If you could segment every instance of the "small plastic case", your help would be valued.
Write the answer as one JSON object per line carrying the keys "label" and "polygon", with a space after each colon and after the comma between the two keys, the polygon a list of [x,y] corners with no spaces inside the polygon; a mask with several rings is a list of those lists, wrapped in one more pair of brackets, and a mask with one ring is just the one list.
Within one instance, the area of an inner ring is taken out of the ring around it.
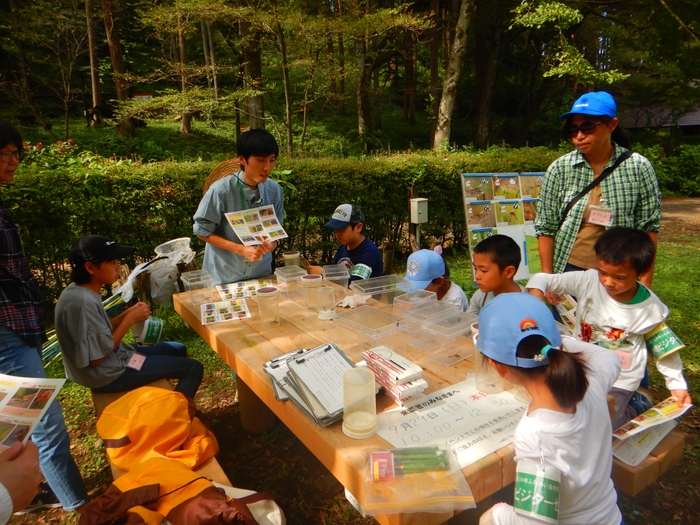
{"label": "small plastic case", "polygon": [[378,309],[368,306],[360,306],[360,307],[338,315],[335,322],[357,333],[358,350],[362,351],[371,349],[380,346],[384,346],[395,351],[403,351],[404,338],[400,337],[403,326],[403,321],[397,317]]}
{"label": "small plastic case", "polygon": [[281,293],[286,296],[287,299],[293,301],[303,299],[304,296],[301,281],[301,277],[308,274],[308,272],[299,266],[292,265],[277,268],[274,272],[277,280],[277,286]]}
{"label": "small plastic case", "polygon": [[193,304],[201,304],[213,301],[212,291],[213,279],[211,275],[204,270],[195,270],[182,273],[180,277],[184,287],[185,292],[190,292],[190,296]]}
{"label": "small plastic case", "polygon": [[436,301],[427,301],[426,303],[418,305],[405,311],[404,316],[406,336],[407,343],[414,347],[427,352],[437,350],[441,341],[427,334],[423,330],[423,323],[427,320],[434,317],[448,313],[459,313],[457,306],[453,304]]}
{"label": "small plastic case", "polygon": [[341,301],[346,297],[349,283],[349,269],[344,265],[327,265],[323,267],[323,279],[327,282],[325,283],[334,289],[336,301]]}
{"label": "small plastic case", "polygon": [[459,312],[450,312],[426,320],[423,325],[423,329],[427,336],[435,340],[438,351],[430,355],[429,358],[446,366],[450,366],[471,356],[473,352],[468,336],[471,332],[471,326],[478,320],[478,316]]}
{"label": "small plastic case", "polygon": [[398,296],[394,298],[393,307],[393,315],[403,318],[406,311],[407,310],[430,301],[437,301],[437,294],[434,292],[427,292],[429,291],[419,289]]}
{"label": "small plastic case", "polygon": [[402,278],[397,275],[392,274],[373,278],[353,281],[350,285],[350,289],[357,294],[368,296],[378,301],[391,305],[393,304],[394,298],[410,291],[413,285],[409,280]]}

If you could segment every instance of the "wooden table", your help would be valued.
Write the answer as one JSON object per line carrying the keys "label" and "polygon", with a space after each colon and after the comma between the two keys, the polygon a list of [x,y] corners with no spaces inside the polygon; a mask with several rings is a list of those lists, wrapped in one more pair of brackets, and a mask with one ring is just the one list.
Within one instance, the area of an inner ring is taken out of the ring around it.
{"label": "wooden table", "polygon": [[[188,291],[174,296],[174,308],[184,319],[224,360],[236,373],[242,423],[247,430],[260,432],[270,428],[276,415],[361,503],[364,498],[364,471],[368,458],[365,451],[370,448],[382,449],[394,448],[378,435],[362,440],[351,439],[343,434],[340,422],[327,427],[318,426],[291,401],[276,401],[270,378],[263,370],[263,364],[275,356],[300,348],[312,348],[331,341],[335,343],[355,362],[362,360],[359,350],[352,350],[357,342],[357,334],[331,321],[322,321],[302,304],[285,300],[280,301],[281,324],[276,328],[262,329],[259,320],[257,303],[254,298],[246,299],[253,317],[244,320],[202,325],[200,319],[200,306],[192,304]],[[513,482],[515,474],[514,450],[511,444],[462,470],[477,502]],[[406,345],[401,354],[424,368],[423,378],[429,383],[429,393],[463,380],[472,369],[471,358],[448,368],[428,358],[425,352]],[[414,514],[377,516],[377,522],[394,525],[413,523],[427,525],[441,523],[450,518],[450,514]],[[377,411],[381,412],[396,406],[381,393],[377,398]]]}

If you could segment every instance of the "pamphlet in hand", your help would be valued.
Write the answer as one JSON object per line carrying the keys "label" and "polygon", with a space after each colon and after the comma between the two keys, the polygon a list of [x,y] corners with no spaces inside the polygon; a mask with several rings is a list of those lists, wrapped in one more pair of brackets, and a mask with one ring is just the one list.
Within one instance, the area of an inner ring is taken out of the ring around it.
{"label": "pamphlet in hand", "polygon": [[679,417],[693,407],[690,404],[679,406],[675,398],[669,397],[633,419],[613,432],[614,437],[623,440],[640,433],[653,427],[662,424]]}
{"label": "pamphlet in hand", "polygon": [[66,379],[30,378],[0,374],[0,452],[4,451],[16,441],[26,442],[32,432],[66,381]]}
{"label": "pamphlet in hand", "polygon": [[225,214],[231,226],[243,244],[247,246],[262,244],[263,241],[277,241],[289,237],[281,225],[277,217],[273,205],[263,206],[263,207],[234,212],[230,212]]}
{"label": "pamphlet in hand", "polygon": [[204,325],[252,317],[245,299],[235,299],[235,300],[215,302],[216,303],[207,303],[201,305],[201,324]]}
{"label": "pamphlet in hand", "polygon": [[222,299],[227,300],[256,296],[258,289],[265,287],[274,286],[274,281],[271,279],[254,279],[252,280],[244,281],[228,284],[217,285],[216,287]]}

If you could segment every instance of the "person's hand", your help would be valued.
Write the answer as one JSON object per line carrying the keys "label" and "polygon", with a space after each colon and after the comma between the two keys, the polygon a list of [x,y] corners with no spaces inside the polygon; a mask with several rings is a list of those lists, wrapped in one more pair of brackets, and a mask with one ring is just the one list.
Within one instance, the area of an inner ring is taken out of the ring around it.
{"label": "person's hand", "polygon": [[264,254],[261,250],[259,245],[257,246],[241,246],[240,251],[240,255],[249,261],[254,262],[259,261]]}
{"label": "person's hand", "polygon": [[536,288],[526,288],[526,292],[530,293],[532,295],[537,298],[541,301],[544,301],[545,295],[542,291]]}
{"label": "person's hand", "polygon": [[672,390],[671,395],[676,398],[678,405],[681,406],[692,404],[692,401],[688,391],[683,389],[676,390]]}
{"label": "person's hand", "polygon": [[277,242],[275,241],[262,241],[262,244],[258,246],[260,250],[262,255],[266,254],[274,250],[277,246]]}
{"label": "person's hand", "polygon": [[127,312],[133,322],[134,323],[147,320],[151,314],[150,307],[146,303],[142,302],[138,302],[133,306],[128,309]]}
{"label": "person's hand", "polygon": [[544,295],[547,300],[551,305],[555,305],[561,303],[565,301],[565,298],[556,294],[550,293],[545,293]]}
{"label": "person's hand", "polygon": [[5,487],[10,495],[13,505],[13,512],[21,510],[28,506],[34,497],[40,492],[39,484],[44,477],[39,468],[39,460],[38,449],[34,443],[29,440],[23,448],[21,441],[17,441],[0,455],[0,481]]}

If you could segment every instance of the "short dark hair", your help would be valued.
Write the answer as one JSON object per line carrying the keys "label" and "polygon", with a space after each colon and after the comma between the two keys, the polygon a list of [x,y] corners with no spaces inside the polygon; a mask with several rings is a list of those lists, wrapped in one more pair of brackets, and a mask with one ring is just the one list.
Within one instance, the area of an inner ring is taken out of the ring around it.
{"label": "short dark hair", "polygon": [[497,234],[484,239],[475,246],[473,250],[473,254],[488,254],[493,262],[498,266],[500,271],[504,270],[509,266],[513,266],[517,271],[521,262],[521,252],[517,243],[510,237],[503,235]]}
{"label": "short dark hair", "polygon": [[636,271],[638,275],[652,267],[656,253],[656,247],[647,233],[636,229],[617,226],[610,228],[599,237],[594,246],[596,257],[609,264],[616,265],[621,265],[629,262]]}
{"label": "short dark hair", "polygon": [[276,158],[279,154],[279,147],[273,135],[269,132],[263,129],[250,129],[239,136],[237,143],[237,155],[243,157],[246,161],[252,156],[264,156],[275,155]]}
{"label": "short dark hair", "polygon": [[0,121],[0,148],[3,148],[10,144],[15,145],[17,148],[19,155],[19,160],[21,161],[24,155],[24,150],[23,141],[18,131],[10,124]]}
{"label": "short dark hair", "polygon": [[[92,276],[85,267],[85,265],[88,261],[78,257],[71,257],[70,261],[71,269],[70,279],[77,284],[89,284],[92,280]],[[106,259],[89,260],[94,265],[98,266],[107,261]]]}

